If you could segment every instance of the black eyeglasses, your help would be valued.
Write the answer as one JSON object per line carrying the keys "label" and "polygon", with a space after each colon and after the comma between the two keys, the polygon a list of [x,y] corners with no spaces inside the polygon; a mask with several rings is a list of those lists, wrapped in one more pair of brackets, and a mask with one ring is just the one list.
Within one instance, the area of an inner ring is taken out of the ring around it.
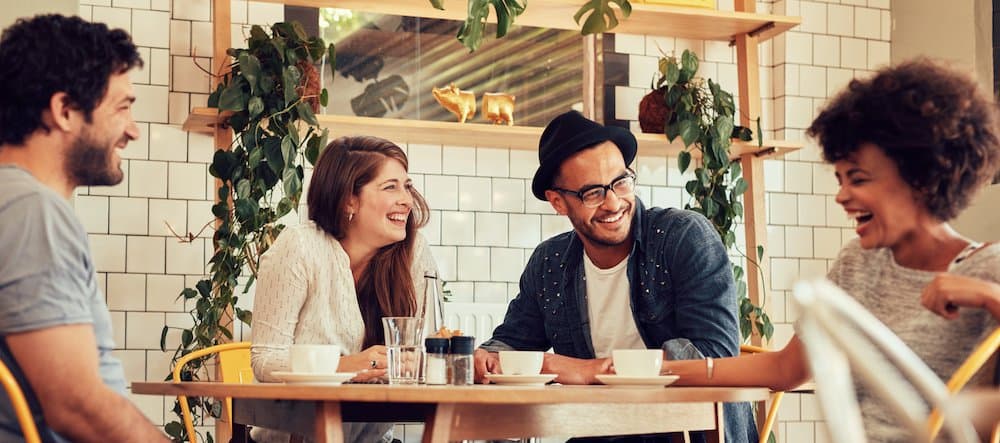
{"label": "black eyeglasses", "polygon": [[591,208],[599,206],[605,201],[608,190],[611,190],[619,198],[629,196],[634,192],[636,177],[632,170],[612,180],[611,184],[605,185],[592,185],[584,187],[577,191],[554,187],[551,189],[561,193],[573,195],[580,199],[585,206]]}

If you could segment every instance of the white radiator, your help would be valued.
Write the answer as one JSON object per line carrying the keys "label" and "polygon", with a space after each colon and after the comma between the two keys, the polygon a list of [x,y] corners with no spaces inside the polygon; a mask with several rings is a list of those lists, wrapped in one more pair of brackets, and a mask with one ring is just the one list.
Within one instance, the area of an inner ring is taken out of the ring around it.
{"label": "white radiator", "polygon": [[502,322],[507,309],[507,303],[478,303],[456,302],[446,302],[443,307],[445,324],[449,329],[460,329],[464,335],[474,335],[476,346],[491,337],[494,329]]}

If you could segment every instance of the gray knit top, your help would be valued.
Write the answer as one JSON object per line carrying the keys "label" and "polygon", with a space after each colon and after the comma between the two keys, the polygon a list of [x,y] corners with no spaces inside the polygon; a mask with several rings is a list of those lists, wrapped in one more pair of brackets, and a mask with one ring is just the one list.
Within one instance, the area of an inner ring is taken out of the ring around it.
{"label": "gray knit top", "polygon": [[[952,320],[945,319],[924,308],[920,302],[920,294],[937,273],[905,268],[896,263],[889,248],[863,250],[857,238],[844,247],[827,276],[855,298],[893,331],[936,373],[946,382],[980,341],[999,325],[988,311],[977,309],[961,309],[959,318]],[[859,391],[859,400],[869,440],[877,442],[912,441],[890,410],[869,392],[862,387]],[[992,244],[983,247],[961,260],[952,263],[949,272],[1000,283],[1000,244]],[[991,384],[997,362],[995,357],[968,385]]]}

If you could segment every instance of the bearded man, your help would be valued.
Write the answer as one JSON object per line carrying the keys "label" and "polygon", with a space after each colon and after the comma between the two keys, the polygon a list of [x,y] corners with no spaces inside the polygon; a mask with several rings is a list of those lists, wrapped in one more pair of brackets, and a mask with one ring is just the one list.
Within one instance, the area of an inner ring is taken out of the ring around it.
{"label": "bearded man", "polygon": [[[87,235],[69,203],[75,187],[115,185],[123,180],[119,151],[140,134],[131,112],[135,97],[128,72],[143,63],[128,33],[74,17],[43,15],[19,20],[0,36],[0,163],[0,293],[0,356],[16,375],[35,412],[45,442],[166,442],[167,438],[126,399],[123,366],[112,354],[114,346],[109,312],[98,286]],[[21,441],[21,430],[8,400],[0,399],[0,441]]]}
{"label": "bearded man", "polygon": [[[735,284],[726,249],[708,220],[698,213],[672,208],[646,208],[635,195],[636,173],[629,167],[636,155],[636,138],[625,129],[597,124],[574,110],[556,117],[544,130],[539,145],[539,166],[532,181],[532,193],[540,200],[548,201],[557,213],[568,217],[574,229],[546,240],[537,247],[522,273],[518,295],[511,302],[503,322],[475,354],[477,380],[483,381],[486,374],[500,371],[498,350],[553,350],[544,357],[542,373],[558,374],[556,381],[565,384],[597,384],[597,375],[612,372],[611,351],[617,349],[663,349],[668,359],[685,359],[734,356],[740,351]],[[757,441],[756,431],[749,404],[725,404],[726,442]],[[611,441],[664,441],[664,436],[613,437]],[[703,440],[704,435],[693,435],[693,441]]]}

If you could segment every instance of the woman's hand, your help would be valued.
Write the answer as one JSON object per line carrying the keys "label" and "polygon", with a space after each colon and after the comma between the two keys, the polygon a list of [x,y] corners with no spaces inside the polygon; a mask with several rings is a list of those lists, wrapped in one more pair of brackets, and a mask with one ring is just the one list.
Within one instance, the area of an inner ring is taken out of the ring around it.
{"label": "woman's hand", "polygon": [[358,372],[356,376],[351,379],[352,382],[357,383],[371,383],[373,382],[378,383],[386,381],[386,369],[369,369]]}
{"label": "woman's hand", "polygon": [[384,374],[387,364],[387,354],[386,347],[381,345],[374,345],[358,353],[341,357],[338,367],[338,372],[355,372],[379,370]]}
{"label": "woman's hand", "polygon": [[969,307],[986,309],[990,311],[994,317],[1000,320],[1000,285],[985,280],[945,273],[936,276],[924,290],[921,296],[921,304],[933,312],[947,319],[952,320],[958,317],[959,307]]}

